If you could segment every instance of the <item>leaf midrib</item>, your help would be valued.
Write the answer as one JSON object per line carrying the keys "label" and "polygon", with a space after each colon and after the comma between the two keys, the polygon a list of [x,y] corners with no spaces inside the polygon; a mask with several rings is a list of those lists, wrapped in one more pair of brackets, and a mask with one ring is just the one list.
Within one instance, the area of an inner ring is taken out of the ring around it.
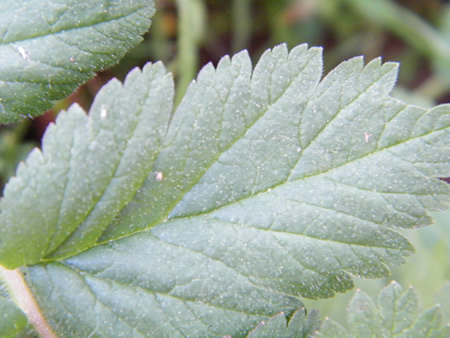
{"label": "leaf midrib", "polygon": [[[139,110],[136,115],[135,122],[130,133],[131,137],[128,139],[126,144],[122,152],[120,152],[113,171],[109,179],[107,184],[105,184],[104,188],[99,196],[94,203],[93,201],[91,208],[87,212],[85,216],[74,229],[66,237],[52,252],[47,253],[46,257],[59,250],[72,236],[84,223],[89,217],[100,201],[110,186],[112,179],[116,177],[117,170],[122,162],[124,154],[126,153],[130,143],[130,141],[133,137],[139,123],[139,117],[142,113],[144,109],[144,105],[139,105]],[[97,235],[97,239],[100,238],[104,230],[108,228],[109,224],[103,225],[103,230]],[[150,94],[152,88],[149,88],[145,96],[143,101],[146,102]],[[129,200],[125,202],[118,212],[126,206],[130,200],[135,196],[132,193]],[[142,175],[141,175],[144,181],[148,174],[151,170],[151,165],[149,171]],[[95,246],[95,243],[92,247],[85,248],[82,250],[76,250],[77,252],[75,254],[89,249]],[[87,126],[90,122],[91,116],[88,116],[85,122]],[[121,90],[127,90],[126,85],[121,85]],[[136,192],[142,184],[142,181],[141,184],[137,184],[135,188]],[[96,135],[91,135],[94,137],[94,141]]]}
{"label": "leaf midrib", "polygon": [[[167,219],[173,210],[183,198],[187,192],[189,192],[200,180],[209,169],[219,160],[222,155],[230,149],[246,135],[249,131],[260,119],[264,117],[268,110],[278,102],[290,88],[295,80],[302,75],[302,71],[308,67],[310,63],[314,61],[314,58],[310,57],[308,61],[303,68],[299,70],[298,74],[291,79],[289,83],[285,88],[279,95],[275,101],[265,106],[258,117],[250,124],[246,128],[240,135],[237,135],[235,139],[226,147],[224,147],[222,151],[218,153],[216,157],[211,159],[211,161],[201,172],[201,173],[195,181],[193,181],[191,185],[185,189],[180,193],[178,198],[172,203],[171,207],[167,209],[167,213],[161,219]],[[153,226],[158,223],[154,223],[147,226],[144,230]],[[252,76],[253,78],[253,72],[249,84],[251,87]],[[288,63],[289,59],[289,55],[287,55],[286,60]],[[173,217],[170,219],[175,219],[178,217]],[[185,217],[184,215],[179,217]],[[248,104],[250,103],[250,99]],[[309,51],[305,52],[308,53]]]}
{"label": "leaf midrib", "polygon": [[[142,290],[147,293],[154,295],[159,294],[173,298],[183,302],[190,302],[201,303],[211,307],[240,314],[243,314],[251,316],[265,316],[262,314],[256,313],[248,313],[240,311],[236,309],[227,308],[207,302],[198,300],[195,298],[187,298],[173,295],[168,292],[164,291],[152,290],[139,286],[134,285],[123,282],[116,279],[103,276],[99,276],[94,272],[90,272],[82,270],[66,261],[62,262],[56,262],[62,265],[77,273],[81,278],[86,281],[84,276],[89,275],[93,278],[101,280],[107,280],[124,287],[129,288],[134,288]],[[263,286],[252,283],[249,276],[245,275],[231,267],[227,265],[222,261],[217,261],[226,266],[232,270],[237,274],[243,277],[251,284],[256,288],[265,291],[269,291],[272,293],[281,295],[286,297],[295,298],[295,296],[272,289],[266,288]],[[204,253],[193,250],[191,250],[199,255]],[[178,247],[187,250],[191,251],[190,249],[184,247],[176,246]],[[163,242],[169,245],[173,245],[173,243]],[[206,256],[207,258],[212,259],[212,257]]]}
{"label": "leaf midrib", "polygon": [[[286,91],[290,88],[297,77],[301,74],[301,69],[298,76],[292,78],[290,83],[279,96],[276,101],[266,106],[265,108],[254,122],[226,148],[218,155],[202,173],[195,182],[181,193],[179,198],[173,203],[171,207],[167,209],[167,213],[158,220],[144,228],[117,237],[113,239],[109,239],[101,242],[97,242],[96,245],[100,245],[113,240],[118,240],[149,229],[161,223],[161,220],[167,219],[169,214],[173,211],[174,207],[182,200],[186,193],[192,189],[209,169],[221,156],[225,152],[236,144],[251,128],[255,124],[264,117],[267,111],[283,97]],[[327,169],[327,170],[302,177],[291,181],[293,182],[321,176],[357,161],[375,155],[379,154],[392,148],[414,140],[445,129],[445,127],[437,129],[433,129],[427,133],[423,134],[407,139],[402,140],[394,144],[380,149],[377,146],[373,151],[336,166]],[[170,220],[195,217],[208,214],[244,200],[258,196],[285,184],[289,181],[290,174],[286,179],[281,182],[261,191],[224,204],[218,207],[206,210],[188,215],[171,217]],[[360,93],[352,100],[338,110],[333,119],[339,116],[340,112],[345,109],[354,102],[371,87],[376,84],[383,77],[389,75],[390,69],[387,72],[383,73],[364,90]],[[321,132],[319,132],[302,151],[302,153],[311,145]],[[304,69],[314,60],[311,58],[305,65]],[[291,172],[301,158],[300,155],[298,159],[292,167]],[[325,130],[331,123],[330,120],[321,131]],[[323,80],[316,84],[315,91],[319,85]],[[347,245],[354,245],[356,244],[343,243]],[[365,221],[373,223],[370,219]],[[424,112],[425,115],[429,110]]]}
{"label": "leaf midrib", "polygon": [[[191,190],[214,163],[220,158],[222,154],[228,150],[244,136],[251,128],[255,124],[262,118],[269,109],[281,99],[297,77],[301,76],[304,69],[308,68],[309,64],[315,60],[316,55],[312,55],[307,54],[312,50],[306,50],[305,53],[309,57],[303,68],[298,70],[298,74],[291,79],[289,83],[279,95],[276,101],[264,107],[259,116],[250,124],[246,128],[241,134],[236,136],[234,140],[226,147],[214,158],[212,158],[209,164],[202,172],[194,182],[180,193],[178,198],[174,200],[170,207],[167,208],[167,212],[152,223],[143,228],[138,229],[134,231],[98,242],[93,246],[101,245],[109,241],[122,239],[153,227],[167,219],[169,214],[182,199],[187,192]],[[164,137],[166,137],[171,127],[172,118],[177,112],[176,110],[170,119],[170,124]],[[251,87],[254,73],[252,71],[249,81],[249,86]],[[157,159],[163,149],[164,148],[159,148],[155,158]],[[289,53],[286,56],[286,61],[289,62]],[[125,204],[118,214],[127,206]],[[135,195],[134,194],[130,201],[134,199]],[[187,159],[187,158],[183,159],[184,163]],[[249,104],[250,100],[246,103]]]}
{"label": "leaf midrib", "polygon": [[[379,154],[384,151],[388,151],[389,149],[419,138],[425,137],[433,133],[445,130],[448,127],[441,127],[443,128],[436,129],[429,132],[397,143],[387,147],[383,148],[378,151],[374,151],[366,154],[360,157],[352,159],[351,161],[343,163],[337,166],[328,169],[322,172],[316,173],[309,175],[301,177],[290,182],[295,182],[311,178],[323,176],[333,171],[346,166],[353,163],[370,156]],[[287,180],[269,187],[265,190],[263,190],[252,195],[248,195],[240,199],[234,200],[228,203],[222,205],[218,207],[199,212],[184,216],[178,216],[171,218],[171,220],[198,216],[210,213],[221,209],[244,200],[250,198],[269,192],[274,189],[288,183]],[[373,192],[383,193],[385,192],[374,191]]]}
{"label": "leaf midrib", "polygon": [[[180,194],[180,198],[176,200],[174,204],[168,210],[167,214],[163,218],[167,217],[173,209],[185,195],[190,190],[191,190],[211,167],[220,157],[224,153],[243,137],[251,128],[255,124],[262,118],[264,117],[267,111],[283,97],[286,91],[290,88],[292,84],[298,76],[292,78],[290,84],[286,86],[275,102],[268,104],[258,117],[254,120],[252,124],[248,126],[242,134],[236,137],[234,141],[225,149],[221,152],[217,158],[212,160],[210,164],[190,187],[186,189]],[[339,168],[360,160],[382,152],[399,145],[413,140],[419,138],[425,137],[434,132],[440,131],[445,128],[443,127],[436,130],[431,130],[430,132],[407,139],[396,143],[382,149],[376,148],[371,152],[334,167],[329,168],[324,171],[306,176],[293,180],[294,181],[304,180],[312,177],[324,175]],[[226,203],[217,208],[214,208],[186,216],[173,217],[172,220],[188,217],[194,217],[210,213],[216,211],[233,204],[238,203],[243,200],[254,197],[267,192],[269,190],[267,189],[251,195],[244,196],[243,198]],[[322,128],[303,150],[307,149],[321,133],[322,131],[326,129],[339,114],[344,109],[356,100],[368,90],[366,89],[344,107],[338,110],[334,117]],[[161,221],[158,221],[142,229],[105,241],[117,240],[121,238],[127,237],[139,232],[145,231],[159,223]],[[269,189],[273,189],[284,184],[286,184],[290,176],[289,174],[286,179],[279,183],[270,187]],[[101,242],[97,242],[92,246],[83,250],[87,250],[98,245],[104,244]],[[293,169],[301,158],[301,154],[291,169],[291,174]],[[310,58],[303,69],[307,67],[313,59]],[[369,88],[378,82],[377,81],[373,81],[368,88]],[[389,72],[381,74],[380,78],[387,75]],[[125,203],[121,210],[127,205]],[[155,155],[158,156],[159,152]],[[316,90],[318,85],[316,85]]]}
{"label": "leaf midrib", "polygon": [[[292,180],[292,182],[298,181],[326,174],[340,168],[352,163],[373,155],[379,154],[392,148],[419,138],[425,137],[435,132],[444,131],[447,127],[443,127],[436,129],[432,128],[429,132],[405,139],[391,145],[382,148],[378,148],[378,142],[381,138],[381,133],[377,142],[377,146],[373,151],[351,160],[330,168],[326,170],[308,175]],[[267,189],[224,204],[218,207],[191,214],[188,216],[177,216],[170,219],[175,219],[192,216],[196,216],[213,212],[221,209],[222,208],[244,200],[267,192],[282,185],[287,183],[292,174],[292,171],[303,156],[300,155],[295,164],[292,166],[291,171],[287,178],[279,183],[272,186]],[[339,115],[341,111],[345,109],[353,103],[371,87],[377,83],[384,76],[389,75],[389,71],[384,73],[375,81],[370,84],[367,89],[358,94],[358,95],[345,106],[338,110],[334,117],[324,126],[308,144],[305,148],[303,148],[301,153],[303,153],[314,141]],[[424,111],[424,112],[418,120],[428,113],[429,109]],[[200,180],[203,175],[203,173],[197,181],[188,191]],[[409,105],[405,104],[401,111],[407,108]],[[247,132],[251,127],[251,126],[245,131]],[[209,167],[205,172],[206,173],[208,171]],[[264,115],[267,110],[262,114]],[[316,90],[318,86],[314,89]]]}
{"label": "leaf midrib", "polygon": [[[247,195],[239,199],[224,204],[219,207],[197,212],[189,215],[171,217],[171,219],[177,219],[187,217],[197,216],[210,213],[221,209],[222,208],[230,205],[261,194],[266,193],[271,190],[287,183],[292,175],[292,171],[296,166],[302,157],[300,153],[300,155],[291,168],[291,172],[284,180],[277,184],[272,185],[268,189],[249,195]],[[247,128],[244,133],[237,138],[232,144],[216,157],[193,184],[189,188],[184,191],[169,210],[170,210],[164,218],[167,218],[170,213],[173,209],[182,199],[186,193],[191,190],[218,159],[247,133],[256,122],[260,120],[274,103],[266,108],[254,123]],[[371,87],[376,84],[379,79],[389,74],[389,72],[385,73],[382,73],[379,78],[371,83],[365,90],[360,93],[352,100],[348,102],[345,106],[338,109],[334,117],[323,127],[321,129],[305,148],[303,148],[301,153],[303,153],[326,128],[331,125],[332,121],[339,115],[341,111],[345,109],[353,103]],[[323,171],[296,179],[291,181],[297,181],[322,175],[336,169],[376,153],[377,149],[360,157]],[[278,101],[290,87],[295,78],[293,78],[290,84],[280,95],[277,100]],[[318,84],[317,84],[314,90],[317,90],[318,87],[323,80]],[[146,228],[149,228],[155,225],[154,223]],[[382,151],[391,147],[387,147],[380,150]],[[412,138],[404,141],[410,141]]]}

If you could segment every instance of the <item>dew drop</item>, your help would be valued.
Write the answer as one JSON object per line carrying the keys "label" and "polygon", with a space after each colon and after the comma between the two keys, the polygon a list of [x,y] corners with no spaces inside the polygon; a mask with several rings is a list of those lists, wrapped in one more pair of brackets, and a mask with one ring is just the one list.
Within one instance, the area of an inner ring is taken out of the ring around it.
{"label": "dew drop", "polygon": [[159,182],[163,180],[164,179],[163,172],[157,172],[155,178],[155,180]]}
{"label": "dew drop", "polygon": [[102,105],[101,107],[101,111],[100,115],[101,119],[104,119],[102,120],[106,119],[108,113],[107,111],[107,107],[106,105]]}
{"label": "dew drop", "polygon": [[19,48],[18,46],[18,51],[22,58],[29,61],[29,56],[27,51],[21,46]]}

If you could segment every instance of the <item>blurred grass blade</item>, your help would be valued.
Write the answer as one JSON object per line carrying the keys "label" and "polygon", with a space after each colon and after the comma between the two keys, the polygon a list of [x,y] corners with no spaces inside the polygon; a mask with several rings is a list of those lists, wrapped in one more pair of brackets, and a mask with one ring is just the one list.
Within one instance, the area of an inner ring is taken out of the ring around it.
{"label": "blurred grass blade", "polygon": [[178,18],[178,38],[177,47],[178,51],[177,62],[177,72],[178,76],[177,89],[175,99],[175,106],[177,106],[184,95],[189,84],[194,78],[198,68],[198,46],[204,34],[205,14],[205,10],[203,0],[176,0],[179,15]]}

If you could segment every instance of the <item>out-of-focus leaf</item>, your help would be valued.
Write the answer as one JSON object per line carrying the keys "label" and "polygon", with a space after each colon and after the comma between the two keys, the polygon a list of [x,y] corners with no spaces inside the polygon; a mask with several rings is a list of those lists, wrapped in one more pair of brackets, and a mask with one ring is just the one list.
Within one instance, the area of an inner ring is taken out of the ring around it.
{"label": "out-of-focus leaf", "polygon": [[411,288],[404,290],[395,281],[390,284],[379,293],[377,305],[366,294],[359,290],[355,294],[350,303],[347,309],[348,325],[348,332],[336,323],[329,319],[324,322],[319,334],[320,337],[437,337],[448,338],[449,326],[442,323],[440,311],[438,305],[419,314],[419,310],[416,292]]}

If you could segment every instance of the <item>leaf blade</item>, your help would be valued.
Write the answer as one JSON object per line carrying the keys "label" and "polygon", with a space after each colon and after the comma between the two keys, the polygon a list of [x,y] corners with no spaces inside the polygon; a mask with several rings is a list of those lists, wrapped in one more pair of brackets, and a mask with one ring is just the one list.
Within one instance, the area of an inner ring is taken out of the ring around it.
{"label": "leaf blade", "polygon": [[[177,317],[174,310],[190,317],[187,323],[166,321],[162,329],[168,334],[246,334],[257,323],[283,311],[289,313],[302,306],[298,297],[327,297],[353,288],[352,275],[373,278],[387,275],[391,264],[400,264],[413,250],[408,241],[395,231],[396,227],[408,228],[429,223],[427,209],[444,209],[449,187],[435,178],[445,171],[449,105],[443,105],[429,110],[407,105],[388,96],[395,79],[395,65],[374,61],[363,67],[361,59],[352,59],[320,82],[321,64],[320,50],[302,45],[289,52],[283,45],[266,52],[252,73],[248,55],[241,53],[231,59],[223,58],[216,71],[212,66],[205,66],[172,118],[167,107],[167,84],[154,84],[155,98],[167,118],[155,121],[156,141],[139,146],[153,153],[141,172],[138,165],[132,174],[140,177],[130,190],[123,180],[116,185],[120,203],[99,211],[99,222],[61,222],[61,228],[72,227],[60,241],[45,240],[55,247],[34,253],[30,264],[45,260],[50,262],[28,268],[28,280],[49,318],[54,318],[53,325],[69,332],[77,325],[75,318],[89,317],[82,334],[90,334],[98,325],[92,321],[96,314],[105,319],[104,334],[115,327],[128,335],[135,333],[129,327],[139,326],[144,334],[157,328],[151,318]],[[92,111],[93,117],[73,134],[82,139],[101,124],[104,105],[114,96],[122,95],[135,101],[135,91],[122,91],[115,81],[99,97]],[[58,314],[75,297],[66,285],[73,279],[79,293],[88,295],[89,310],[65,319]],[[152,304],[141,315],[142,321],[119,317],[122,312],[133,311],[131,302],[145,299]],[[12,226],[7,230],[2,226],[0,232],[17,231],[12,236],[21,236],[20,251],[34,240]],[[44,149],[44,155],[30,156],[30,168],[39,168],[51,152]],[[140,82],[145,76],[135,72],[136,81],[146,90],[150,85]],[[93,198],[83,216],[96,208],[98,200]],[[90,186],[103,181],[93,170]],[[121,118],[110,120],[119,132]],[[74,129],[68,121],[66,128],[54,127],[62,132]],[[42,215],[35,214],[28,223],[36,223]],[[57,283],[47,290],[47,285],[52,285],[49,270]],[[17,200],[6,196],[1,205]],[[72,148],[68,145],[62,153],[70,153]],[[155,294],[165,305],[162,310]],[[325,119],[315,120],[314,112]],[[2,251],[11,254],[12,246]],[[406,113],[412,121],[405,124]],[[154,129],[144,126],[143,133]],[[133,105],[139,111],[142,102]],[[135,155],[137,163],[144,159]],[[80,209],[68,206],[69,211]]]}
{"label": "leaf blade", "polygon": [[[36,148],[30,155],[26,162],[19,167],[16,177],[10,180],[5,188],[4,197],[0,203],[2,214],[2,245],[0,249],[3,264],[9,268],[38,262],[42,259],[65,256],[92,246],[120,209],[126,204],[150,172],[157,150],[149,146],[159,144],[170,117],[173,82],[161,64],[157,63],[144,68],[143,72],[135,70],[130,73],[123,87],[116,79],[104,87],[94,103],[89,117],[77,106],[72,106],[68,113],[61,114],[55,125],[50,127],[44,137],[42,153]],[[32,238],[33,245],[24,244]],[[46,199],[39,199],[37,195],[44,195]],[[129,99],[124,100],[121,95]]]}
{"label": "leaf blade", "polygon": [[[208,168],[216,162],[218,157],[242,138],[248,128],[261,118],[272,105],[281,101],[304,102],[308,94],[319,81],[322,70],[321,49],[317,48],[307,49],[306,45],[297,46],[289,55],[286,46],[281,45],[265,52],[252,75],[249,57],[246,52],[238,53],[231,61],[228,57],[222,58],[216,73],[210,64],[200,71],[198,81],[191,86],[174,116],[165,141],[165,146],[155,163],[155,171],[163,172],[167,179],[158,184],[149,179],[145,182],[141,191],[123,212],[118,222],[110,227],[102,238],[106,240],[123,234],[122,228],[128,229],[128,214],[139,214],[144,219],[141,226],[135,218],[133,224],[138,229],[146,228],[150,224],[176,215],[176,211],[184,194],[192,188]],[[282,82],[276,85],[271,82],[272,77]],[[298,98],[296,91],[306,93]],[[153,196],[164,196],[156,200]],[[284,74],[293,70],[289,76]],[[226,138],[226,129],[230,134]]]}
{"label": "leaf blade", "polygon": [[[125,336],[136,334],[146,336],[151,332],[163,335],[179,336],[195,334],[202,336],[209,335],[244,334],[259,322],[268,318],[275,307],[289,312],[302,304],[296,299],[283,295],[276,297],[266,290],[267,299],[274,301],[269,310],[261,297],[263,293],[256,293],[249,285],[237,286],[241,291],[248,290],[248,296],[241,299],[233,288],[223,291],[228,293],[221,300],[220,291],[216,287],[221,281],[230,280],[228,275],[216,281],[213,286],[209,286],[204,276],[213,269],[201,270],[205,265],[196,261],[198,267],[193,271],[199,274],[197,286],[193,280],[190,290],[182,290],[190,287],[182,283],[189,284],[190,274],[177,281],[173,280],[176,265],[168,264],[171,274],[160,277],[153,275],[150,280],[144,278],[149,275],[144,263],[130,269],[128,256],[117,260],[113,269],[107,269],[102,273],[103,267],[111,262],[106,254],[96,259],[97,265],[84,269],[83,259],[71,262],[73,266],[54,263],[27,268],[27,274],[30,285],[50,324],[58,333],[62,334],[76,328],[77,332],[88,335],[92,332]],[[171,285],[178,286],[174,283],[180,283],[179,290],[169,293]],[[256,300],[255,305],[245,301],[247,297]],[[208,295],[207,292],[215,288],[214,292]],[[137,279],[133,284],[128,282],[132,279]],[[158,280],[168,278],[168,282]],[[125,270],[130,273],[126,278]],[[156,271],[161,271],[161,267],[157,267]],[[68,284],[72,291],[68,292]],[[182,254],[176,255],[182,259]],[[115,259],[120,255],[114,254]],[[153,249],[152,245],[146,247]]]}
{"label": "leaf blade", "polygon": [[307,315],[305,309],[298,309],[288,321],[284,313],[276,314],[278,315],[271,317],[269,321],[260,323],[255,329],[251,331],[247,337],[284,337],[311,337],[315,335],[320,326],[320,322],[317,311],[312,311]]}
{"label": "leaf blade", "polygon": [[69,94],[79,85],[91,78],[95,72],[113,65],[130,49],[135,46],[142,40],[141,36],[150,26],[150,18],[154,13],[153,2],[137,0],[123,2],[115,1],[107,3],[103,1],[78,2],[72,0],[39,2],[27,2],[6,0],[0,6],[1,19],[0,24],[0,58],[2,62],[0,68],[0,123],[9,123],[17,121],[27,115],[35,117],[50,108],[53,102]]}

